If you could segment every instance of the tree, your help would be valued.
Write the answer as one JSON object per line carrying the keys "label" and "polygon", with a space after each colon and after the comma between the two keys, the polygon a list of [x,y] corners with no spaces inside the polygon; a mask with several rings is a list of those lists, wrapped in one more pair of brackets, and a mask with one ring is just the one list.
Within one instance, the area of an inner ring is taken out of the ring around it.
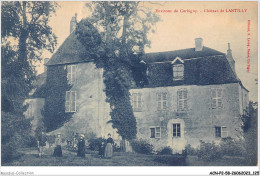
{"label": "tree", "polygon": [[244,132],[245,146],[247,152],[246,161],[247,159],[247,164],[251,165],[255,165],[257,164],[257,160],[258,152],[257,153],[258,145],[258,103],[256,102],[249,101],[249,106],[247,110],[247,114],[243,116],[242,117],[243,123],[244,121],[242,128]]}
{"label": "tree", "polygon": [[106,96],[111,108],[111,119],[112,125],[122,137],[124,139],[130,140],[136,138],[136,122],[130,101],[130,95],[129,90],[135,81],[137,86],[143,86],[146,81],[144,75],[140,70],[144,66],[140,63],[141,57],[144,53],[144,48],[150,46],[150,43],[147,36],[152,27],[159,19],[157,16],[139,2],[93,2],[85,4],[92,10],[92,17],[80,22],[76,29],[76,33],[78,38],[88,51],[89,55],[94,56],[96,66],[104,70],[103,74],[105,87]]}
{"label": "tree", "polygon": [[56,3],[52,2],[16,2],[2,2],[1,15],[2,24],[1,27],[1,39],[2,43],[1,47],[2,79],[2,92],[1,96],[2,100],[2,116],[1,120],[2,124],[2,153],[1,157],[3,162],[6,162],[14,157],[15,157],[16,149],[21,144],[23,144],[23,138],[30,132],[30,124],[23,114],[27,107],[23,105],[24,101],[32,87],[32,83],[35,78],[36,74],[35,68],[33,64],[36,61],[40,61],[43,49],[46,49],[52,52],[56,44],[56,37],[53,33],[48,23],[50,16],[55,13]]}

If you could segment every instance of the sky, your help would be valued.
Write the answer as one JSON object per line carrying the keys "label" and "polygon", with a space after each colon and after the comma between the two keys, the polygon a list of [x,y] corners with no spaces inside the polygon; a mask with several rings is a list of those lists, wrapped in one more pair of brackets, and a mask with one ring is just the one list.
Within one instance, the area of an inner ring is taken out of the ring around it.
{"label": "sky", "polygon": [[[154,25],[155,33],[148,34],[151,41],[151,48],[145,48],[146,53],[147,52],[172,51],[173,50],[189,48],[194,48],[194,39],[199,37],[203,39],[203,45],[222,52],[226,53],[228,45],[227,43],[230,43],[234,60],[235,60],[235,68],[238,76],[241,80],[244,86],[250,91],[249,96],[252,101],[257,101],[258,97],[258,88],[255,79],[258,78],[258,22],[257,2],[225,2],[146,2],[142,3],[143,6],[148,7],[161,18],[161,21]],[[64,2],[58,2],[60,7],[57,9],[56,16],[50,17],[50,25],[58,38],[58,48],[69,35],[70,31],[70,20],[77,12],[78,21],[90,15],[89,11],[85,6],[85,2],[76,1],[72,2],[68,1]],[[43,72],[43,63],[38,63],[37,69],[39,74]],[[43,58],[50,58],[52,54],[44,51]],[[249,64],[250,68],[249,72],[247,71],[248,59],[250,60]],[[248,36],[250,36],[248,47]],[[250,56],[248,56],[248,48]]]}

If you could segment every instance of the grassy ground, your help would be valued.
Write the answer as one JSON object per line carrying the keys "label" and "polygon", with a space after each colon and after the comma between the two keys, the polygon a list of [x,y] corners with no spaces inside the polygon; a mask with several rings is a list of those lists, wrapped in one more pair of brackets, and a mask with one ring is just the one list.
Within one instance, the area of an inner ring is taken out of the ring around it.
{"label": "grassy ground", "polygon": [[86,155],[86,157],[84,158],[77,157],[75,152],[68,151],[63,149],[63,157],[52,157],[53,148],[45,150],[45,155],[41,158],[38,157],[36,148],[32,148],[28,149],[22,149],[20,152],[24,153],[19,159],[10,163],[2,164],[8,166],[166,166],[163,164],[153,161],[154,156],[150,155],[144,155],[140,154],[130,153],[115,152],[113,157],[110,159],[100,158],[96,152],[92,152]]}
{"label": "grassy ground", "polygon": [[208,162],[200,160],[197,156],[188,156],[186,160],[187,165],[190,166],[248,166],[247,162],[246,162],[245,158],[241,157],[233,157],[225,156],[222,158],[214,161]]}
{"label": "grassy ground", "polygon": [[[77,157],[75,152],[70,151],[63,149],[63,157],[52,157],[53,148],[47,149],[45,150],[45,154],[42,159],[38,157],[37,150],[36,148],[26,148],[20,150],[22,156],[17,160],[13,161],[10,163],[2,163],[3,166],[169,166],[169,165],[161,163],[154,161],[156,155],[148,155],[132,153],[115,152],[112,159],[108,159],[100,158],[96,152],[91,151],[87,152],[86,157],[84,158]],[[244,158],[240,157],[225,157],[221,159],[211,162],[205,162],[199,159],[195,156],[188,156],[186,160],[186,165],[189,166],[246,166],[247,164]]]}

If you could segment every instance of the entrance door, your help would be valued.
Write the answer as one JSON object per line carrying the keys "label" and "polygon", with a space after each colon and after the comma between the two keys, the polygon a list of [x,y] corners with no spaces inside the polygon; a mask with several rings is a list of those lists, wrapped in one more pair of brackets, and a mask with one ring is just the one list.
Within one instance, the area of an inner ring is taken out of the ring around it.
{"label": "entrance door", "polygon": [[184,127],[185,123],[184,123],[183,119],[171,119],[168,123],[167,127],[168,135],[168,145],[173,149],[174,153],[181,153],[185,148],[186,142],[184,134]]}

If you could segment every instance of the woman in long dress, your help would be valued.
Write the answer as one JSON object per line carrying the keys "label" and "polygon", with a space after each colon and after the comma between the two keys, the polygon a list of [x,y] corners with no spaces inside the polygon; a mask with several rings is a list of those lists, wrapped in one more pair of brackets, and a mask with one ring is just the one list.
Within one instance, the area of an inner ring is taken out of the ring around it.
{"label": "woman in long dress", "polygon": [[85,156],[85,141],[83,133],[80,137],[78,144],[78,149],[77,156],[82,157],[84,158]]}
{"label": "woman in long dress", "polygon": [[113,146],[114,142],[112,138],[111,139],[111,134],[109,133],[108,135],[107,144],[105,148],[105,158],[112,158],[113,154]]}
{"label": "woman in long dress", "polygon": [[56,139],[55,140],[55,144],[56,146],[54,150],[53,156],[56,157],[62,157],[62,153],[61,142],[62,142],[61,137],[61,133],[58,133]]}

